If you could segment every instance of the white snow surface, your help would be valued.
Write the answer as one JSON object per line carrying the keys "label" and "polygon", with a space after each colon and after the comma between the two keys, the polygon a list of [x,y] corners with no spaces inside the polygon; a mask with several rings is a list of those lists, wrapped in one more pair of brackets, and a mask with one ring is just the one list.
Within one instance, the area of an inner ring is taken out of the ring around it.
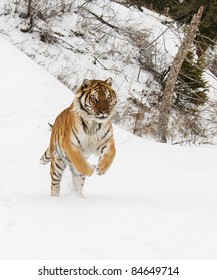
{"label": "white snow surface", "polygon": [[72,93],[52,76],[3,39],[0,37],[0,79],[1,83],[0,126],[1,167],[0,178],[0,259],[141,259],[217,259],[217,203],[216,146],[190,147],[172,146],[138,138],[114,126],[117,154],[114,163],[106,175],[100,176],[94,175],[87,179],[84,189],[85,199],[77,197],[70,191],[71,178],[70,173],[66,170],[62,183],[61,196],[57,198],[50,197],[50,183],[49,166],[39,165],[39,159],[48,145],[50,133],[47,122],[52,122],[57,114],[70,104],[73,97]]}

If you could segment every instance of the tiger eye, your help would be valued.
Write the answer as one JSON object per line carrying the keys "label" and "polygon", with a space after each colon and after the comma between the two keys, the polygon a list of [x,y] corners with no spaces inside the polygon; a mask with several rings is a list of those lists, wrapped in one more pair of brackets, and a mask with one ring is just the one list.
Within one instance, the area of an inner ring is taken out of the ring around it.
{"label": "tiger eye", "polygon": [[109,101],[107,102],[111,101],[111,96],[109,94],[106,99],[106,101]]}
{"label": "tiger eye", "polygon": [[96,97],[92,95],[91,97],[90,95],[90,97],[93,102],[97,102],[98,101]]}

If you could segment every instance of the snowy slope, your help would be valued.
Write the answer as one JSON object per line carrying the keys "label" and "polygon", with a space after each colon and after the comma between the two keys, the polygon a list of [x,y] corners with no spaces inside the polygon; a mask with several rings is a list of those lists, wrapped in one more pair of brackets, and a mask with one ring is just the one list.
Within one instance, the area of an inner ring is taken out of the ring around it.
{"label": "snowy slope", "polygon": [[107,174],[101,177],[94,175],[87,180],[84,192],[86,199],[79,198],[70,193],[70,174],[66,171],[62,186],[61,196],[57,198],[50,198],[50,188],[49,167],[39,165],[39,159],[48,144],[50,132],[47,123],[52,121],[61,110],[70,104],[73,94],[50,75],[0,37],[0,79],[1,83],[0,104],[0,136],[1,158],[0,187],[0,259],[217,259],[217,204],[216,147],[185,147],[165,145],[137,138],[116,127],[115,133],[117,156],[113,165]]}
{"label": "snowy slope", "polygon": [[[8,1],[0,1],[0,33],[7,40],[18,48],[71,89],[82,82],[84,78],[95,79],[99,77],[104,80],[111,75],[118,91],[119,100],[117,113],[114,118],[114,122],[119,126],[131,132],[137,130],[137,134],[156,139],[157,129],[156,120],[159,113],[159,94],[162,90],[159,75],[168,69],[184,37],[183,29],[169,18],[146,9],[142,12],[132,8],[128,8],[112,1],[103,0],[87,1],[83,0],[75,1],[67,1],[72,3],[70,11],[46,20],[39,17],[36,22],[33,32],[20,32],[28,26],[28,19],[23,19],[19,16],[22,11],[22,1],[6,0]],[[214,124],[216,113],[213,105],[201,109],[199,128],[203,129],[202,137],[197,136],[197,143],[213,141],[213,137],[216,133]],[[182,116],[175,109],[169,123],[170,139],[171,143],[195,141],[191,133],[186,130]],[[206,78],[210,87],[208,95],[212,101],[217,99],[217,79],[206,70]],[[138,112],[143,112],[143,108],[145,112],[142,120],[137,121]],[[53,4],[61,1],[48,0]],[[101,19],[108,23],[103,25]],[[108,24],[115,27],[111,29]]]}

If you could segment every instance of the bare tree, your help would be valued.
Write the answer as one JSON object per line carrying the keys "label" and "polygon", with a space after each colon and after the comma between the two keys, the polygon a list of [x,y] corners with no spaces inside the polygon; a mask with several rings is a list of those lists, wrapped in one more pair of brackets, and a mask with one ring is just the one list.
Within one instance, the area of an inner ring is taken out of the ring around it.
{"label": "bare tree", "polygon": [[192,44],[198,28],[200,21],[204,8],[205,7],[201,6],[198,11],[198,13],[194,15],[191,22],[184,39],[173,62],[169,72],[166,84],[163,93],[161,106],[160,111],[158,127],[158,141],[162,143],[166,143],[167,141],[167,132],[169,120],[169,117],[172,105],[172,101],[173,91],[179,72],[183,62]]}

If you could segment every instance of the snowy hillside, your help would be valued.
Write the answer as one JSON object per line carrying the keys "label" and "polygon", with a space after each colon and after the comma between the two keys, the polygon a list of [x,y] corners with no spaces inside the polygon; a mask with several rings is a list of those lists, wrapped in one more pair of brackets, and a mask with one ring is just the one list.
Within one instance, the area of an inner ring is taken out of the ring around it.
{"label": "snowy hillside", "polygon": [[[65,9],[64,13],[58,12],[55,17],[34,17],[32,32],[21,32],[21,30],[26,31],[30,20],[20,17],[25,10],[22,6],[21,1],[16,5],[13,0],[0,1],[0,32],[3,37],[21,50],[72,90],[82,82],[84,78],[90,78],[105,79],[110,76],[113,78],[119,96],[118,109],[114,122],[121,127],[142,136],[148,136],[156,139],[161,89],[161,76],[170,65],[184,36],[183,29],[169,18],[146,9],[142,12],[132,8],[128,8],[112,1],[101,0],[87,1],[67,1],[46,1],[58,9],[58,3],[65,3],[70,2],[70,9]],[[170,125],[170,135],[172,143],[192,140],[192,135],[184,125],[185,116],[180,118],[173,112]],[[204,135],[208,127],[213,129],[213,124],[208,123],[210,119],[214,119],[216,113],[211,105],[211,112],[201,112],[200,119],[205,119],[201,129]],[[208,71],[206,77],[210,86],[209,96],[216,100],[217,92],[217,80]],[[214,131],[208,131],[208,137],[197,142],[212,142]],[[49,13],[49,5],[41,13]],[[143,116],[139,116],[142,111]],[[196,123],[196,128],[200,127]]]}
{"label": "snowy hillside", "polygon": [[70,174],[65,172],[60,198],[50,198],[50,188],[49,167],[39,165],[39,159],[48,144],[50,132],[47,123],[52,122],[56,115],[72,101],[73,94],[53,77],[0,37],[0,78],[1,82],[0,123],[1,170],[0,175],[0,259],[217,259],[217,205],[216,146],[210,146],[195,148],[165,145],[141,139],[131,135],[116,127],[115,132],[117,154],[114,164],[105,176],[94,175],[87,180],[84,189],[85,200],[70,194]]}

